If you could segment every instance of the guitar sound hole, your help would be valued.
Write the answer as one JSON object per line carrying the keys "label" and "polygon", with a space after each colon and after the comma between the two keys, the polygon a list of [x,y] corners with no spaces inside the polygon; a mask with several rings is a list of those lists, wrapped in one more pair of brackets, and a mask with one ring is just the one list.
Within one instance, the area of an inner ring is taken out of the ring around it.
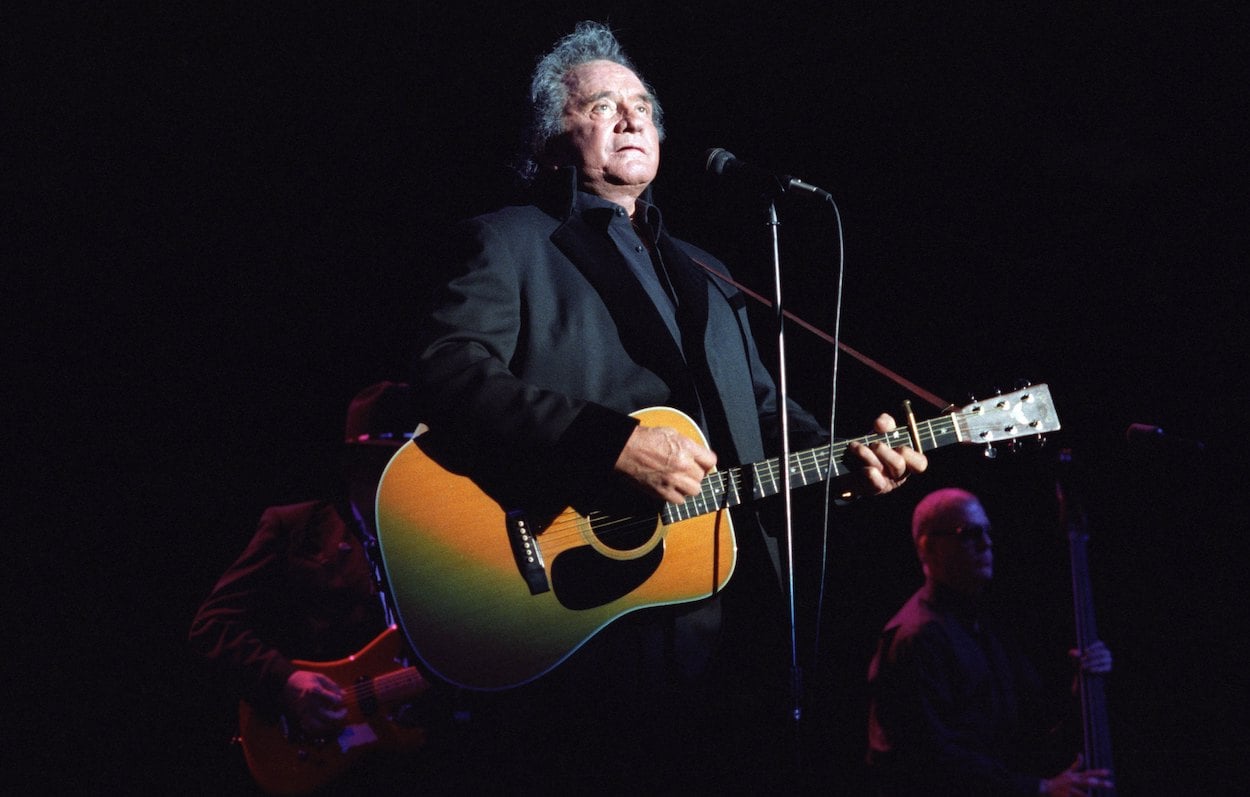
{"label": "guitar sound hole", "polygon": [[618,521],[610,520],[597,522],[592,526],[592,530],[598,540],[611,549],[622,551],[631,551],[640,547],[649,542],[657,532],[658,522],[632,517]]}

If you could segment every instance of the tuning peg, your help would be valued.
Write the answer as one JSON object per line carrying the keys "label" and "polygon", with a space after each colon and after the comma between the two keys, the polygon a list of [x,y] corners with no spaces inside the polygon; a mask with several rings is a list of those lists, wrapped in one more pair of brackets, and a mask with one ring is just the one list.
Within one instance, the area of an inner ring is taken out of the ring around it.
{"label": "tuning peg", "polygon": [[998,453],[995,447],[991,444],[987,444],[983,452],[983,456],[988,459],[996,459]]}

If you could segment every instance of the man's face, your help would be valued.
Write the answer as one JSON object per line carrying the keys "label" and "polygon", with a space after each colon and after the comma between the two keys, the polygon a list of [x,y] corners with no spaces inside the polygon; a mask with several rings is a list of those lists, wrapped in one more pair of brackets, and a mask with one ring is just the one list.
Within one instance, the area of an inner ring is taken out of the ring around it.
{"label": "man's face", "polygon": [[922,555],[930,575],[935,581],[966,593],[978,593],[993,577],[993,554],[989,520],[980,502],[974,499],[967,499],[943,508],[932,520],[923,536]]}
{"label": "man's face", "polygon": [[623,193],[637,198],[656,176],[659,163],[659,136],[654,122],[652,97],[632,70],[613,62],[600,60],[586,63],[572,69],[565,78],[568,95],[563,116],[565,134],[557,144],[556,154],[557,164],[578,166],[585,189],[609,199]]}

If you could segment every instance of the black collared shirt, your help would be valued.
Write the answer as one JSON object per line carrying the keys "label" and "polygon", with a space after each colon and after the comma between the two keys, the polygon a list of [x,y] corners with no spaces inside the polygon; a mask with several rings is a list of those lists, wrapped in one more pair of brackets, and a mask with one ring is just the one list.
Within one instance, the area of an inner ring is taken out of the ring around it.
{"label": "black collared shirt", "polygon": [[869,672],[871,696],[868,759],[883,794],[948,793],[1036,794],[1039,777],[1028,770],[1046,726],[1036,704],[1043,691],[1036,671],[1015,645],[1008,644],[977,601],[934,583],[921,588],[886,626]]}
{"label": "black collared shirt", "polygon": [[668,277],[666,269],[654,244],[662,232],[662,216],[658,207],[642,199],[638,200],[635,218],[631,219],[623,207],[593,194],[578,190],[574,199],[574,212],[579,213],[590,226],[602,230],[609,236],[635,276],[651,298],[673,337],[680,345],[681,339],[676,313],[677,307],[676,295]]}

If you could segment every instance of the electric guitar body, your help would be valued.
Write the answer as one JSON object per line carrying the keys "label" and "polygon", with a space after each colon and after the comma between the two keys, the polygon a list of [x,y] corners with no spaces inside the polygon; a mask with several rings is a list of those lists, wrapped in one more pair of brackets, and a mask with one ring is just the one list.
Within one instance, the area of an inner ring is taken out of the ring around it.
{"label": "electric guitar body", "polygon": [[391,626],[357,654],[332,662],[292,661],[296,668],[320,673],[337,682],[344,691],[347,714],[342,730],[333,737],[308,735],[293,721],[284,716],[272,720],[262,716],[246,702],[240,702],[239,739],[251,775],[264,790],[274,794],[308,794],[342,775],[374,750],[417,750],[425,744],[425,730],[399,722],[393,712],[397,705],[424,692],[429,684],[415,667],[404,667],[401,662],[402,638],[397,627]]}

